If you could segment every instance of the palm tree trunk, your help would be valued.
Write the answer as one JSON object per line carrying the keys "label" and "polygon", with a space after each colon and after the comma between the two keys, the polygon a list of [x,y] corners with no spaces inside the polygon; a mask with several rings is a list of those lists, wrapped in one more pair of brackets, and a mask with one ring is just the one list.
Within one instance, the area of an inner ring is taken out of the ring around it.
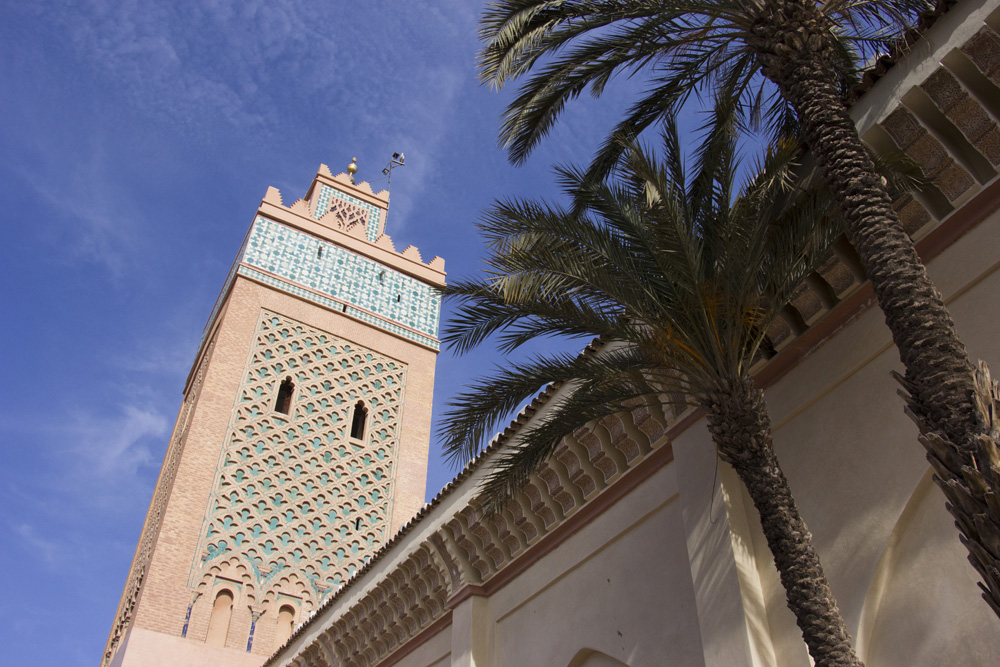
{"label": "palm tree trunk", "polygon": [[764,74],[773,81],[797,112],[803,135],[841,209],[848,237],[861,258],[906,372],[903,382],[908,407],[921,432],[921,438],[956,521],[970,552],[969,558],[986,582],[984,597],[1000,616],[1000,470],[1000,445],[995,428],[991,427],[989,382],[979,381],[940,294],[935,288],[891,205],[891,199],[877,174],[843,102],[831,63],[834,58],[828,24],[811,1],[769,0],[758,10],[751,43],[758,55]]}
{"label": "palm tree trunk", "polygon": [[850,636],[812,545],[812,537],[798,511],[787,482],[772,448],[770,423],[762,391],[756,388],[748,377],[722,386],[703,402],[709,428],[721,458],[732,466],[744,484],[760,516],[762,528],[786,593],[787,604],[794,614],[810,653],[818,667],[864,666],[855,653]]}

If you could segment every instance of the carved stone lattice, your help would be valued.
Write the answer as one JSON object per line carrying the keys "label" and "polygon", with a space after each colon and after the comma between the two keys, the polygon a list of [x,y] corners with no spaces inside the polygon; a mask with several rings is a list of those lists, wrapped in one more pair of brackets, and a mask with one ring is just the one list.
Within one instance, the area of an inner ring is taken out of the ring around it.
{"label": "carved stone lattice", "polygon": [[366,229],[369,213],[364,208],[343,199],[337,198],[332,198],[327,221],[331,215],[338,222],[336,227],[348,233],[358,226]]}
{"label": "carved stone lattice", "polygon": [[[192,586],[211,576],[217,564],[236,558],[250,569],[257,599],[265,599],[268,590],[295,573],[309,583],[309,595],[315,604],[351,576],[386,540],[390,517],[396,440],[406,369],[406,365],[330,334],[263,310],[235,405],[195,563]],[[362,440],[350,437],[353,411],[360,400],[368,411]],[[277,409],[278,385],[289,378],[295,387],[286,415]]]}

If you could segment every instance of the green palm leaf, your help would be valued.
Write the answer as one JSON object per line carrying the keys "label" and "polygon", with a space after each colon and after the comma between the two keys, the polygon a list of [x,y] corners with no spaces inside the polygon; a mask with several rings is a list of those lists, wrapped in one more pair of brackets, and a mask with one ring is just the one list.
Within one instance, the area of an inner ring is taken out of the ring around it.
{"label": "green palm leaf", "polygon": [[[440,429],[446,451],[454,461],[477,457],[487,435],[499,429],[508,415],[546,386],[553,389],[542,408],[492,455],[480,499],[488,511],[498,511],[518,492],[567,435],[596,420],[646,404],[703,407],[721,456],[735,467],[758,506],[769,545],[795,553],[778,562],[802,561],[809,572],[821,570],[809,541],[788,537],[807,534],[770,446],[770,430],[760,391],[753,389],[748,368],[766,342],[766,332],[804,276],[814,268],[840,230],[837,221],[825,216],[831,204],[824,188],[799,188],[792,177],[798,148],[790,141],[766,154],[759,173],[734,195],[736,146],[730,114],[719,112],[710,139],[693,158],[694,169],[684,165],[676,125],[666,123],[660,157],[634,144],[621,147],[626,160],[615,181],[596,181],[579,169],[561,168],[558,177],[572,204],[566,207],[523,200],[497,202],[480,223],[489,248],[488,269],[482,278],[457,282],[443,291],[459,308],[444,330],[443,340],[462,353],[495,336],[502,350],[511,351],[541,336],[598,336],[600,344],[580,355],[552,354],[502,365],[452,399]],[[817,665],[856,664],[844,625],[824,579],[788,580],[781,574]],[[824,632],[814,633],[815,625],[801,620],[824,608]],[[803,594],[825,600],[824,604],[803,604]],[[846,664],[826,659],[833,654],[851,657]],[[779,517],[765,508],[789,508]],[[744,423],[754,426],[744,434],[737,426]]]}

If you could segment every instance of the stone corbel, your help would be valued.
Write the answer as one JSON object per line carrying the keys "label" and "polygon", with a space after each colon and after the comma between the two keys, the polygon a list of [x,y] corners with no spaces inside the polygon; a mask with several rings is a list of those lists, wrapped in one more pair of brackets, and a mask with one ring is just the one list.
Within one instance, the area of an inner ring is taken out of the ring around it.
{"label": "stone corbel", "polygon": [[463,552],[455,543],[447,531],[439,530],[431,534],[428,541],[434,548],[430,551],[434,560],[440,562],[440,568],[442,572],[447,572],[450,581],[449,592],[449,598],[470,582],[480,583],[477,570],[470,565]]}

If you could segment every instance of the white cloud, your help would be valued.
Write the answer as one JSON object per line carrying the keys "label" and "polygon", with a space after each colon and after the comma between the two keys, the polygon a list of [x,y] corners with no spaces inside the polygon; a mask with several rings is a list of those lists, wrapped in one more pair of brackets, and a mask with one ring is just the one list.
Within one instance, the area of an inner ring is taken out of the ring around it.
{"label": "white cloud", "polygon": [[161,413],[154,409],[125,404],[118,415],[107,417],[81,413],[75,414],[65,434],[76,442],[68,447],[68,455],[75,458],[75,464],[81,468],[83,473],[96,481],[123,482],[123,486],[136,479],[141,468],[147,468],[158,463],[152,455],[150,439],[165,437],[167,432],[167,420]]}
{"label": "white cloud", "polygon": [[36,469],[31,478],[15,484],[7,491],[26,497],[30,495],[47,499],[37,509],[66,507],[87,513],[89,508],[109,510],[143,496],[148,497],[168,436],[169,421],[159,410],[140,404],[125,404],[112,414],[100,414],[92,411],[76,410],[62,417],[47,415],[46,419],[5,416],[0,424],[4,440],[28,446],[35,456]]}
{"label": "white cloud", "polygon": [[419,136],[420,142],[406,142],[428,154],[457,110],[456,93],[462,78],[471,76],[477,9],[465,0],[435,3],[430,8],[410,2],[353,3],[336,1],[281,3],[264,0],[162,3],[150,0],[90,0],[52,10],[46,18],[65,24],[78,58],[98,72],[110,91],[117,91],[144,113],[200,136],[211,133],[215,122],[269,134],[294,125],[300,114],[328,114],[332,135],[345,130],[398,140]]}
{"label": "white cloud", "polygon": [[[419,201],[418,197],[430,180],[450,177],[447,173],[447,163],[439,148],[459,111],[457,101],[466,75],[456,68],[439,67],[434,70],[434,75],[428,79],[433,85],[423,93],[435,103],[417,107],[408,107],[407,127],[398,129],[388,134],[389,144],[410,155],[403,173],[397,174],[400,196],[396,196],[390,211],[388,234],[406,229],[409,216]],[[432,257],[424,257],[425,262]]]}
{"label": "white cloud", "polygon": [[206,316],[200,313],[189,317],[186,312],[162,314],[162,320],[155,331],[142,338],[138,338],[126,344],[128,349],[116,349],[109,360],[114,367],[129,373],[135,372],[160,374],[169,378],[170,388],[179,392],[181,388],[175,384],[177,380],[183,381],[190,369],[200,339],[201,327]]}
{"label": "white cloud", "polygon": [[65,552],[59,542],[46,538],[39,534],[34,526],[22,523],[13,527],[15,533],[32,554],[40,556],[42,561],[48,566],[55,566],[64,560]]}
{"label": "white cloud", "polygon": [[100,147],[95,145],[84,160],[78,161],[63,179],[53,180],[47,167],[40,169],[19,168],[18,173],[31,188],[54,210],[69,218],[71,224],[48,227],[52,231],[63,235],[54,255],[57,259],[90,262],[104,267],[115,280],[120,280],[133,264],[137,249],[140,244],[135,216],[126,213],[123,206],[129,200],[119,197],[107,172]]}

